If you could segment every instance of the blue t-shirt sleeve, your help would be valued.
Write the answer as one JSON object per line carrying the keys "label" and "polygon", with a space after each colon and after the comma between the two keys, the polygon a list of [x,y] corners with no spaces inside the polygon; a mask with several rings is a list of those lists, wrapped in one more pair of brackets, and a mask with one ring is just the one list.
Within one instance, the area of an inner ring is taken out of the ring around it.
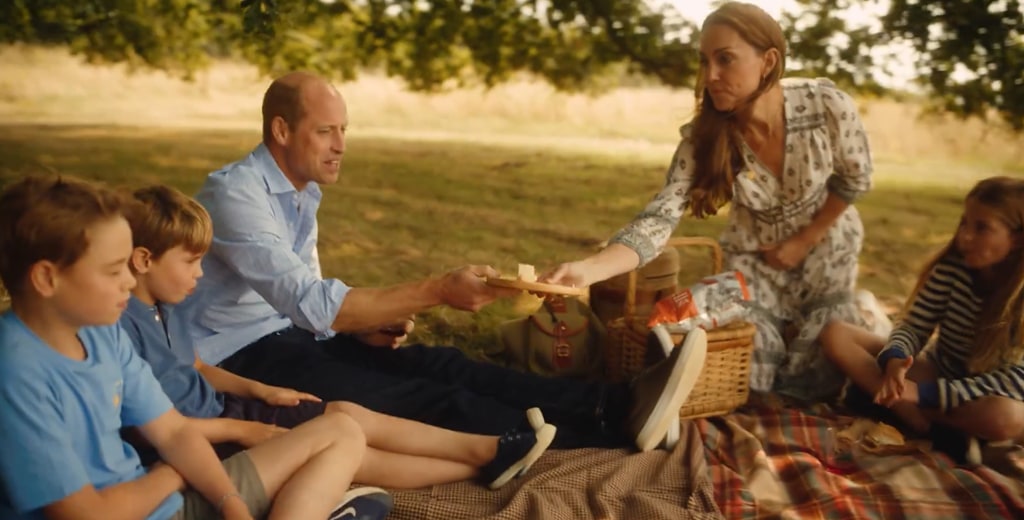
{"label": "blue t-shirt sleeve", "polygon": [[91,483],[85,467],[73,447],[70,431],[64,425],[59,398],[49,387],[46,373],[31,366],[5,366],[0,372],[0,441],[4,453],[0,458],[0,481],[12,507],[22,514],[56,502],[82,489]]}
{"label": "blue t-shirt sleeve", "polygon": [[139,426],[150,422],[171,409],[173,405],[160,386],[147,362],[138,355],[132,344],[129,336],[122,327],[117,327],[118,334],[117,341],[117,351],[122,367],[124,386],[121,419],[124,426]]}

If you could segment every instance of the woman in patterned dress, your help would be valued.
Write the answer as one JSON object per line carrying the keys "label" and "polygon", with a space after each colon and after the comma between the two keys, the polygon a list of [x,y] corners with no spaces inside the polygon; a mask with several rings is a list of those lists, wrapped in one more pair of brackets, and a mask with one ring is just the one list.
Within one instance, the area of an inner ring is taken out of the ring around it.
{"label": "woman in patterned dress", "polygon": [[752,4],[729,2],[710,14],[702,24],[696,117],[680,129],[681,140],[667,172],[665,186],[633,221],[618,232],[604,250],[583,260],[562,264],[543,277],[543,281],[583,287],[636,268],[657,257],[685,211],[698,218],[706,218],[730,202],[728,227],[720,237],[728,270],[741,270],[750,285],[754,299],[745,318],[757,326],[750,384],[755,391],[775,391],[803,399],[818,399],[837,391],[844,378],[821,354],[818,337],[824,325],[833,319],[863,323],[852,298],[864,229],[853,202],[870,188],[872,164],[867,137],[852,99],[826,79],[782,79],[786,46],[781,28],[767,13]]}

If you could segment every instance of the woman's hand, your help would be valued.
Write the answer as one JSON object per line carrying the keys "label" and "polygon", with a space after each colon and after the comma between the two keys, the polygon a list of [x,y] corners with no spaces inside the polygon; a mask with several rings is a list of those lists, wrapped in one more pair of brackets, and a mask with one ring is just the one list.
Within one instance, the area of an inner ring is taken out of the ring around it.
{"label": "woman's hand", "polygon": [[583,261],[575,261],[561,264],[552,270],[544,274],[538,278],[538,282],[543,283],[575,287],[585,287],[590,284],[588,270]]}
{"label": "woman's hand", "polygon": [[801,234],[797,234],[787,239],[781,243],[771,244],[761,246],[762,259],[771,267],[778,270],[789,270],[794,268],[801,264],[814,245],[813,241],[808,239]]}
{"label": "woman's hand", "polygon": [[895,402],[905,397],[906,385],[906,375],[908,371],[913,364],[913,357],[897,358],[888,360],[882,386],[876,394],[874,400],[875,403],[888,407],[892,406]]}

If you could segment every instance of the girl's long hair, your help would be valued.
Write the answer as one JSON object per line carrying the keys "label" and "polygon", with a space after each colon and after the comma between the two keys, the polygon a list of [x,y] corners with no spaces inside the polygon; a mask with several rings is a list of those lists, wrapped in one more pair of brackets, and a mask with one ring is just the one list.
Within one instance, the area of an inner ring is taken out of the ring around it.
{"label": "girl's long hair", "polygon": [[[968,373],[979,374],[1007,365],[1018,364],[1024,357],[1024,264],[1024,194],[1024,180],[1005,177],[992,177],[981,181],[967,194],[965,202],[972,201],[990,208],[997,213],[1010,230],[1015,244],[1006,258],[995,266],[995,278],[997,282],[989,293],[982,296],[983,301],[981,311],[975,326],[975,342],[968,360]],[[951,255],[959,255],[955,236],[922,270],[906,309],[910,308],[930,274],[940,260]]]}
{"label": "girl's long hair", "polygon": [[774,48],[779,52],[779,58],[772,70],[762,78],[760,85],[751,96],[729,112],[718,111],[706,91],[705,67],[701,67],[694,90],[697,110],[692,125],[695,167],[694,178],[689,191],[690,211],[696,218],[704,218],[716,214],[718,209],[731,201],[735,165],[739,161],[740,137],[735,115],[747,113],[758,98],[781,80],[785,65],[786,43],[782,30],[777,21],[760,8],[752,4],[737,2],[729,2],[722,5],[708,16],[702,24],[702,32],[713,25],[724,25],[732,28],[749,44],[763,54]]}

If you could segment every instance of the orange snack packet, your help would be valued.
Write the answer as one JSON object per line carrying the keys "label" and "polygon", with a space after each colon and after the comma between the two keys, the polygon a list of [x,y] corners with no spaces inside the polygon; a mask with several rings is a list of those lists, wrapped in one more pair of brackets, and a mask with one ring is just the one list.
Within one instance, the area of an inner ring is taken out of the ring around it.
{"label": "orange snack packet", "polygon": [[728,271],[704,278],[695,284],[657,302],[648,321],[648,328],[663,323],[670,332],[684,333],[699,327],[710,329],[718,327],[739,319],[744,311],[741,302],[750,300],[750,293],[743,274],[738,271]]}

